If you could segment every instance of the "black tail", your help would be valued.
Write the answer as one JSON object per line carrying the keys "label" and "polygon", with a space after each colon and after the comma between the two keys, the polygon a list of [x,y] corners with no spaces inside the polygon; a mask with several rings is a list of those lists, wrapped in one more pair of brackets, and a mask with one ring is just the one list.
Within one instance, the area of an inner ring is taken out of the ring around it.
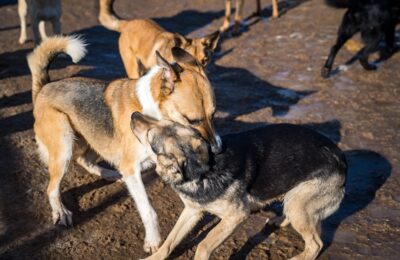
{"label": "black tail", "polygon": [[329,6],[337,8],[349,8],[350,4],[350,2],[353,0],[325,0],[325,3]]}

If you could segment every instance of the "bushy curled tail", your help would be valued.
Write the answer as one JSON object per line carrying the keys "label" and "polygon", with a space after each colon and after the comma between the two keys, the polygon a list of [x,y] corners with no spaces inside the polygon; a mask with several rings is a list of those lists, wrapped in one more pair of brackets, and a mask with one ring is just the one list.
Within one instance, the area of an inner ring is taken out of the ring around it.
{"label": "bushy curled tail", "polygon": [[30,71],[32,75],[32,100],[34,105],[37,96],[43,86],[49,82],[48,67],[52,60],[60,53],[65,53],[69,55],[74,63],[78,62],[84,57],[86,53],[85,42],[77,36],[54,36],[43,40],[41,44],[35,48],[33,52],[29,54],[27,58]]}
{"label": "bushy curled tail", "polygon": [[113,4],[115,0],[100,0],[100,8],[99,17],[98,17],[101,24],[108,29],[114,31],[121,32],[120,26],[123,21],[116,16],[113,10]]}
{"label": "bushy curled tail", "polygon": [[351,3],[351,1],[358,1],[356,0],[325,0],[325,3],[329,6],[337,8],[349,8]]}

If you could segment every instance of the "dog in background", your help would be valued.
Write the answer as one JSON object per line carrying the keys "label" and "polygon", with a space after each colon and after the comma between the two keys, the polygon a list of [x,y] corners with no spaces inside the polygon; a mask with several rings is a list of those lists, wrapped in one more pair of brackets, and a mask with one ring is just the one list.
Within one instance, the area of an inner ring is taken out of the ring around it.
{"label": "dog in background", "polygon": [[[235,13],[234,22],[233,33],[238,33],[242,19],[244,0],[236,0],[235,5]],[[220,31],[223,32],[227,30],[230,27],[232,3],[232,0],[225,0],[225,16],[223,24],[220,28]],[[272,16],[273,18],[277,18],[279,16],[277,0],[272,0],[272,8],[273,6]],[[261,0],[256,0],[257,5],[255,14],[260,16],[261,12]]]}
{"label": "dog in background", "polygon": [[114,0],[100,0],[100,8],[99,19],[101,24],[110,30],[120,32],[119,43],[119,49],[127,74],[129,78],[139,78],[138,71],[147,70],[156,64],[156,58],[154,54],[157,50],[168,62],[173,62],[173,57],[171,51],[172,47],[180,47],[196,58],[204,68],[210,62],[213,53],[217,46],[219,38],[219,30],[202,38],[190,39],[178,33],[171,33],[162,28],[162,27],[152,20],[146,19],[120,20],[114,13],[112,9]]}
{"label": "dog in background", "polygon": [[305,250],[291,259],[315,259],[324,245],[317,232],[317,224],[337,210],[343,198],[347,169],[347,165],[343,152],[327,138],[309,129],[294,125],[284,124],[272,125],[241,133],[223,136],[224,152],[209,157],[207,142],[193,129],[165,120],[155,121],[136,112],[132,114],[131,129],[142,144],[146,147],[156,163],[156,173],[178,193],[185,206],[176,224],[159,250],[147,259],[152,260],[166,259],[174,249],[193,228],[206,211],[218,216],[221,220],[197,247],[194,259],[208,259],[214,250],[230,236],[234,231],[250,214],[250,208],[262,208],[275,201],[283,201],[283,210],[284,218],[281,227],[290,224],[302,237],[305,242]]}
{"label": "dog in background", "polygon": [[[63,205],[60,194],[60,183],[68,168],[69,162],[74,156],[79,164],[89,172],[110,179],[115,179],[122,176],[135,202],[145,228],[145,240],[144,249],[148,252],[155,252],[161,241],[158,224],[157,216],[148,199],[141,177],[141,171],[153,165],[144,147],[133,134],[130,127],[131,115],[134,111],[139,111],[155,119],[168,119],[198,129],[211,144],[214,152],[221,150],[221,141],[214,129],[212,120],[216,109],[214,92],[202,68],[191,55],[176,46],[171,52],[176,63],[170,64],[156,51],[157,65],[152,67],[148,73],[139,79],[121,79],[110,82],[78,77],[68,78],[53,82],[49,82],[48,67],[57,54],[63,52],[68,54],[77,63],[85,54],[85,44],[77,37],[60,37],[45,39],[27,58],[32,77],[33,114],[35,119],[34,130],[40,156],[48,166],[50,178],[47,191],[54,223],[68,226],[72,224],[72,213]],[[119,172],[104,169],[96,165],[96,159],[100,157],[114,166]]]}
{"label": "dog in background", "polygon": [[377,66],[368,62],[369,55],[373,52],[377,50],[379,44],[383,39],[386,43],[386,51],[387,55],[391,55],[395,50],[395,30],[396,26],[400,21],[400,0],[325,0],[328,5],[337,8],[347,8],[338,31],[338,37],[336,43],[331,49],[325,64],[321,71],[322,78],[329,78],[333,63],[336,55],[342,46],[357,32],[361,32],[361,37],[365,45],[359,54],[359,58],[360,63],[365,70],[376,70]]}
{"label": "dog in background", "polygon": [[39,44],[41,39],[46,39],[47,37],[45,29],[45,21],[50,21],[53,29],[53,33],[57,35],[61,34],[61,25],[60,21],[61,13],[61,0],[18,0],[18,12],[20,20],[20,26],[21,30],[20,34],[19,43],[24,44],[27,38],[26,27],[26,18],[28,10],[30,14],[31,20],[31,25],[33,33],[33,40],[35,45]]}

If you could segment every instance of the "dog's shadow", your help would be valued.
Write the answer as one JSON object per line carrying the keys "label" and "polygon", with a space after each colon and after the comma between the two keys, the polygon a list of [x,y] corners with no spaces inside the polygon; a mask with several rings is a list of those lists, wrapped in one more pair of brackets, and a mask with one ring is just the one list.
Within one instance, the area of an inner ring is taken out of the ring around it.
{"label": "dog's shadow", "polygon": [[[392,167],[389,161],[382,155],[373,151],[367,150],[352,150],[344,152],[348,163],[348,171],[346,185],[346,195],[337,212],[322,222],[321,229],[321,237],[324,243],[324,247],[321,254],[332,244],[335,233],[340,223],[347,218],[357,212],[367,207],[373,200],[377,191],[384,184],[391,173]],[[243,259],[259,244],[268,239],[268,236],[279,228],[267,224],[261,231],[249,238],[247,242],[235,253],[229,259]]]}

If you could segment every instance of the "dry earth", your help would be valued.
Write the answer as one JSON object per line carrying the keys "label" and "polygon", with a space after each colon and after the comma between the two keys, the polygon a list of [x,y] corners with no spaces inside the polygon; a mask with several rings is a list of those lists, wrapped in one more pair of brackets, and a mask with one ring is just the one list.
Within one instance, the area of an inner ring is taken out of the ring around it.
{"label": "dry earth", "polygon": [[[400,140],[400,57],[399,52],[380,64],[377,72],[365,72],[357,61],[334,71],[335,75],[328,80],[320,78],[320,70],[335,36],[343,11],[329,8],[319,0],[308,1],[292,0],[280,1],[281,19],[270,19],[271,10],[270,1],[263,0],[262,19],[250,18],[240,36],[224,38],[208,74],[216,92],[218,108],[215,124],[221,133],[237,132],[261,125],[282,122],[306,125],[328,136],[345,151],[349,165],[347,194],[338,212],[324,222],[320,230],[326,246],[319,259],[400,259],[400,197],[399,156]],[[25,57],[33,46],[32,42],[22,45],[18,45],[19,25],[16,1],[2,0],[0,6],[0,259],[108,259],[141,258],[146,256],[142,249],[143,229],[133,202],[122,184],[108,182],[90,175],[73,163],[62,184],[62,196],[65,203],[74,213],[74,228],[53,227],[48,201],[45,193],[48,176],[35,151],[31,97],[31,81]],[[51,79],[80,75],[109,80],[125,76],[117,45],[118,35],[103,28],[97,22],[98,4],[93,1],[64,0],[63,5],[62,27],[64,33],[82,34],[89,44],[89,54],[79,65],[73,65],[69,59],[59,58],[51,68]],[[150,17],[169,30],[197,36],[214,31],[222,24],[224,4],[222,0],[154,0],[140,1],[116,0],[116,12],[125,18]],[[304,243],[297,233],[290,227],[279,230],[264,225],[266,217],[272,214],[266,211],[254,215],[213,254],[213,259],[284,259],[300,252]],[[163,238],[170,231],[182,208],[182,203],[170,188],[164,185],[154,173],[143,174],[150,198],[159,216]],[[184,259],[192,257],[197,244],[217,220],[208,215],[197,228],[173,254],[173,258]],[[337,57],[336,65],[345,64],[355,54],[343,49]],[[254,10],[255,1],[247,1],[245,13],[248,17]]]}

